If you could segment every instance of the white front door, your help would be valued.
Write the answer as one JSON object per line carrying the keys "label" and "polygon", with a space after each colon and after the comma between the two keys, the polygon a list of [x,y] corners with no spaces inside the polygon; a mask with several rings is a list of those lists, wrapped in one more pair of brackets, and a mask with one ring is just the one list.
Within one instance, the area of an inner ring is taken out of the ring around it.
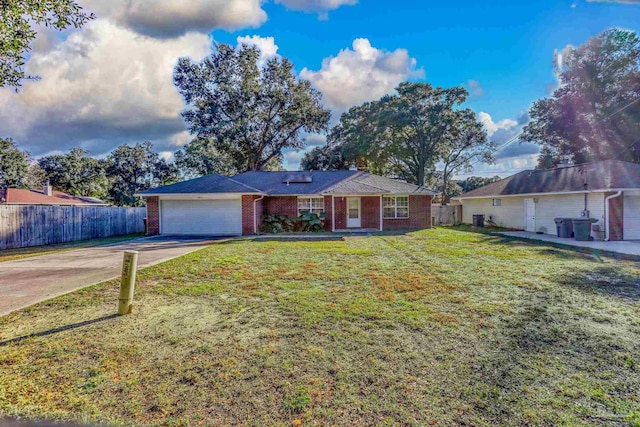
{"label": "white front door", "polygon": [[525,231],[532,232],[536,232],[536,227],[535,214],[536,212],[534,199],[525,199],[524,202],[525,206],[524,207],[525,214],[524,223],[524,227]]}
{"label": "white front door", "polygon": [[361,202],[360,198],[347,198],[347,228],[361,228]]}

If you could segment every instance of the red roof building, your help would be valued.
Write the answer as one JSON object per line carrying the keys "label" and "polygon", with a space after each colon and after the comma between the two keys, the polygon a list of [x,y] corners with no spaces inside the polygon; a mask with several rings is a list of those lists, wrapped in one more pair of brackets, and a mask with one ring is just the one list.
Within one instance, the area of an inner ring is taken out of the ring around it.
{"label": "red roof building", "polygon": [[45,186],[42,191],[27,189],[10,188],[4,189],[0,189],[0,204],[15,205],[62,205],[85,206],[104,206],[109,205],[105,202],[98,199],[87,197],[77,197],[59,191],[55,191],[49,186]]}

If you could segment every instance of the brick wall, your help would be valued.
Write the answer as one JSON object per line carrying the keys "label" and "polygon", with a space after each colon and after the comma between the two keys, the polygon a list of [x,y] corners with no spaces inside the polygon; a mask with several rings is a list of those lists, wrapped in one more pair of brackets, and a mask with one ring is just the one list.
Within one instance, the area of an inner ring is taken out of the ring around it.
{"label": "brick wall", "polygon": [[154,235],[158,235],[160,233],[159,202],[159,197],[146,197],[147,219],[147,230],[146,234],[150,236]]}
{"label": "brick wall", "polygon": [[335,229],[346,229],[346,198],[337,196],[334,201],[335,205]]}
{"label": "brick wall", "polygon": [[[258,231],[261,222],[263,207],[263,201],[264,199],[254,203],[254,201],[260,198],[260,196],[254,195],[242,195],[242,235],[250,235],[254,234],[254,220],[257,220]],[[254,218],[254,205],[255,203],[256,212],[257,216]]]}
{"label": "brick wall", "polygon": [[332,200],[331,196],[325,196],[324,199],[324,209],[327,214],[324,225],[325,225],[325,230],[328,231],[332,231]]}
{"label": "brick wall", "polygon": [[380,196],[367,196],[365,197],[361,197],[361,222],[362,228],[369,229],[375,229],[379,230],[380,226]]}
{"label": "brick wall", "polygon": [[383,227],[385,230],[392,229],[422,229],[431,228],[431,206],[432,196],[426,195],[422,196],[409,196],[409,218],[405,219],[383,219]]}
{"label": "brick wall", "polygon": [[[624,239],[624,224],[623,220],[624,216],[624,202],[623,195],[622,195],[613,199],[609,200],[609,239],[613,241],[620,241]],[[612,195],[617,194],[616,192],[612,192],[608,193],[605,193],[605,198]]]}
{"label": "brick wall", "polygon": [[294,218],[298,216],[297,205],[297,196],[282,196],[280,197],[266,197],[264,200],[264,213],[270,215],[282,215],[286,216],[290,218]]}

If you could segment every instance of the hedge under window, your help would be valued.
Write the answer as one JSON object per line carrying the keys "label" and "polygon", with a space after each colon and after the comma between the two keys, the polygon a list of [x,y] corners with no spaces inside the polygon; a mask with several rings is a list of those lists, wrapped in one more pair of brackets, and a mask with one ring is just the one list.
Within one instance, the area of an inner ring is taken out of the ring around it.
{"label": "hedge under window", "polygon": [[308,211],[312,213],[318,213],[324,212],[324,197],[298,197],[298,214],[300,215],[301,211]]}
{"label": "hedge under window", "polygon": [[397,218],[409,218],[409,205],[408,196],[391,196],[389,197],[383,197],[383,208],[384,218],[394,219]]}

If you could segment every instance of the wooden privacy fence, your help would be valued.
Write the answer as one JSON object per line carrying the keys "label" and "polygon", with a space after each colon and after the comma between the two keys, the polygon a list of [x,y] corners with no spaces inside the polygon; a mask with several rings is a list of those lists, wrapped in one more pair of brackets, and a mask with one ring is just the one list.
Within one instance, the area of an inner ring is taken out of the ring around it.
{"label": "wooden privacy fence", "polygon": [[439,205],[432,205],[431,211],[432,217],[432,226],[447,225],[459,225],[462,221],[462,205],[449,205],[445,206]]}
{"label": "wooden privacy fence", "polygon": [[144,219],[146,215],[146,208],[129,208],[90,206],[86,207],[74,206],[22,205],[0,205],[0,250],[52,244],[144,232]]}

